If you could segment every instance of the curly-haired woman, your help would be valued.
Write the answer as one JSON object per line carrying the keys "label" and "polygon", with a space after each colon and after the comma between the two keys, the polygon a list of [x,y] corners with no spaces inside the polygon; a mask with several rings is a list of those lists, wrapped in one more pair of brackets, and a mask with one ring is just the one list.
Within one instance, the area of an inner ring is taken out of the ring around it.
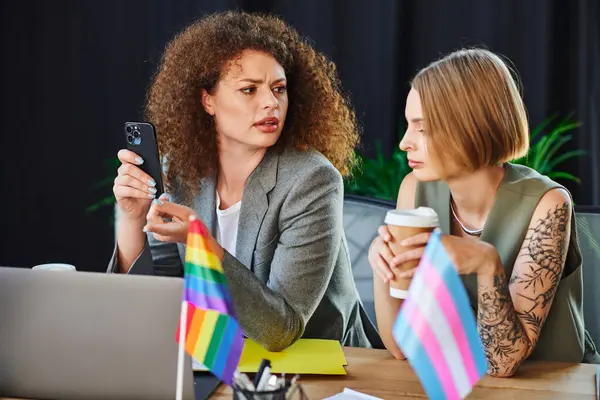
{"label": "curly-haired woman", "polygon": [[301,337],[335,339],[345,345],[363,347],[382,346],[378,334],[366,315],[354,284],[342,223],[343,191],[342,175],[351,169],[358,136],[355,116],[341,92],[334,65],[302,39],[294,29],[275,17],[235,12],[208,15],[187,28],[168,45],[147,100],[147,115],[156,127],[160,151],[165,160],[165,181],[167,196],[153,201],[153,182],[137,167],[142,161],[131,151],[121,150],[118,155],[122,163],[115,181],[114,193],[123,214],[119,221],[117,247],[109,268],[111,272],[181,276],[189,215],[197,215],[212,234],[208,243],[221,259],[238,317],[246,335],[270,350],[282,350]]}

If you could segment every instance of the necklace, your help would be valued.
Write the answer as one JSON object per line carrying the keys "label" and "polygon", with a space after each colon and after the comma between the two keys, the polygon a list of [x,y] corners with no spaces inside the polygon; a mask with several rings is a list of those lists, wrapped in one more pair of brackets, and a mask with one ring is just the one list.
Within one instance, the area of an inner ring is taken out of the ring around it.
{"label": "necklace", "polygon": [[480,236],[483,230],[483,228],[479,229],[470,229],[465,226],[458,217],[454,209],[454,207],[451,200],[450,205],[450,207],[453,215],[455,219],[458,223],[464,232],[472,236]]}

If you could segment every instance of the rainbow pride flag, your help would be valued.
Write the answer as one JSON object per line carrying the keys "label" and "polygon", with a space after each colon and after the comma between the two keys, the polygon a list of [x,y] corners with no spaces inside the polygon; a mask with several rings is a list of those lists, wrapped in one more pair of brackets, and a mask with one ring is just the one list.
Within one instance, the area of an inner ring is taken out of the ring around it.
{"label": "rainbow pride flag", "polygon": [[393,336],[419,378],[423,387],[429,398],[436,399],[464,399],[487,371],[487,361],[467,294],[462,282],[442,244],[439,230],[435,230],[430,238],[421,261],[410,286],[408,296],[404,301],[393,328]]}
{"label": "rainbow pride flag", "polygon": [[[234,372],[238,365],[244,345],[243,332],[235,316],[233,302],[227,286],[226,280],[221,263],[217,256],[209,250],[204,239],[208,233],[202,223],[197,219],[192,219],[189,224],[184,273],[184,286],[182,307],[187,307],[182,312],[182,317],[185,313],[185,351],[196,361],[207,367],[211,372],[225,383],[231,386]],[[176,338],[179,344],[181,321],[179,322]]]}

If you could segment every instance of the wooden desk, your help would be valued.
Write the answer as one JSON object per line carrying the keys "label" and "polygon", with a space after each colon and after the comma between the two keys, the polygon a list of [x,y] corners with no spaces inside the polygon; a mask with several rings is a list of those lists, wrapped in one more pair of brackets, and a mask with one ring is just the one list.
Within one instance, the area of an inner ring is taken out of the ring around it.
{"label": "wooden desk", "polygon": [[[385,399],[427,398],[408,362],[396,360],[385,350],[350,348],[344,348],[348,363],[346,376],[302,376],[300,381],[310,400],[322,399],[343,391],[345,387]],[[505,400],[522,398],[526,400],[547,399],[595,399],[595,365],[549,362],[526,362],[520,369],[516,376],[509,378],[494,378],[487,376],[482,379],[467,399],[498,399]],[[211,399],[231,399],[232,395],[230,387],[222,385]]]}
{"label": "wooden desk", "polygon": [[[427,398],[416,376],[407,362],[396,360],[385,350],[350,348],[344,348],[348,363],[346,376],[302,376],[299,381],[302,385],[310,400],[321,399],[343,391],[345,387],[385,399]],[[516,376],[509,378],[496,378],[485,376],[474,389],[468,399],[500,399],[504,400],[521,398],[525,400],[544,399],[595,399],[595,366],[586,364],[577,364],[550,362],[526,362],[520,369]],[[211,399],[231,399],[232,395],[230,387],[222,385]]]}

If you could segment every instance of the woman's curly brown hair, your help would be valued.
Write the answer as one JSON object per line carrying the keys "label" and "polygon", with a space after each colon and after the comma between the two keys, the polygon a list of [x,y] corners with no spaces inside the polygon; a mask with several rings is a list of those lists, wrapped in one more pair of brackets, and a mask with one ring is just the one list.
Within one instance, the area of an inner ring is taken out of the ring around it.
{"label": "woman's curly brown hair", "polygon": [[232,11],[207,16],[194,23],[174,38],[167,47],[148,95],[146,110],[148,118],[156,126],[160,152],[167,160],[166,186],[169,191],[180,189],[188,200],[198,192],[199,182],[218,168],[217,136],[213,119],[201,106],[201,88],[212,91],[229,64],[245,50],[263,51],[273,56],[284,68],[288,83],[289,108],[283,132],[276,146],[280,148],[293,146],[301,150],[312,148],[321,152],[344,175],[349,174],[354,166],[354,150],[359,138],[355,115],[342,93],[335,65],[317,51],[291,27],[276,17]]}

